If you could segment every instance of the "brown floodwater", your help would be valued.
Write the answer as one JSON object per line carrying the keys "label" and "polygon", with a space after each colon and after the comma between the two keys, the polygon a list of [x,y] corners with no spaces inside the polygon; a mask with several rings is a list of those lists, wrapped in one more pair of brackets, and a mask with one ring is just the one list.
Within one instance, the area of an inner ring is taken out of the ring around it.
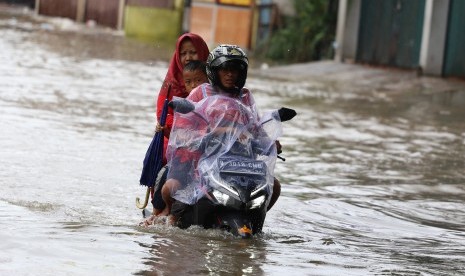
{"label": "brown floodwater", "polygon": [[11,275],[143,275],[156,274],[223,275],[465,275],[465,89],[437,92],[426,86],[400,93],[359,93],[353,89],[337,90],[332,87],[305,81],[296,82],[250,77],[247,82],[262,111],[287,106],[296,109],[299,116],[285,124],[282,141],[286,162],[277,162],[276,173],[282,184],[282,195],[267,217],[263,234],[250,240],[238,239],[220,231],[195,228],[184,230],[162,225],[145,228],[138,227],[141,217],[134,198],[144,196],[145,189],[138,185],[144,156],[154,131],[155,100],[165,74],[171,50],[126,39],[120,33],[106,29],[85,27],[65,19],[36,17],[29,10],[5,8],[0,8],[0,225],[0,273]]}

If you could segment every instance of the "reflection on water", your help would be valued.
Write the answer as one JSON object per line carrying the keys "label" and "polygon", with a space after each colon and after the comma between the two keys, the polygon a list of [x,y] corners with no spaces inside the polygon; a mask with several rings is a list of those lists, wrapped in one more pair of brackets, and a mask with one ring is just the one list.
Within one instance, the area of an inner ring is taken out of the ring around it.
{"label": "reflection on water", "polygon": [[282,195],[267,217],[263,234],[252,240],[241,240],[222,232],[195,228],[184,230],[158,225],[145,230],[137,226],[142,217],[133,202],[145,192],[138,184],[143,157],[153,134],[156,92],[166,73],[166,53],[156,47],[127,40],[110,30],[92,29],[61,19],[34,18],[20,9],[13,12],[0,8],[0,106],[0,167],[0,209],[1,237],[0,272],[23,275],[33,271],[40,275],[73,274],[126,274],[148,275],[152,274],[319,275],[465,275],[465,108],[465,85],[458,83],[455,89],[437,90],[436,79],[423,79],[409,91],[370,89],[369,80],[364,80],[365,90],[356,90],[350,82],[342,89],[334,84],[310,80],[296,83],[267,79],[249,78],[247,85],[255,94],[260,110],[289,106],[299,111],[296,119],[285,123],[285,133],[281,141],[287,162],[277,162],[276,173],[283,186]]}
{"label": "reflection on water", "polygon": [[[152,254],[143,262],[148,265],[147,270],[141,271],[135,274],[142,275],[146,275],[152,272],[167,272],[175,274],[191,274],[195,275],[212,274],[257,275],[264,275],[264,272],[258,264],[265,262],[266,248],[263,240],[259,238],[255,240],[242,240],[214,230],[207,230],[195,228],[185,231],[177,229],[171,229],[167,232],[159,229],[158,235],[152,237],[152,240],[145,244],[139,244],[148,250]],[[160,232],[166,232],[160,236]]]}

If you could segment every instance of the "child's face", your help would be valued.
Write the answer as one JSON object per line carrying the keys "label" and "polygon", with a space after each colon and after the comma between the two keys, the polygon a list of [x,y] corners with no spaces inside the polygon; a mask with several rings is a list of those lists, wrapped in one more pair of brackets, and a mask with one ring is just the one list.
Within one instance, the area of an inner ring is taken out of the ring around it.
{"label": "child's face", "polygon": [[208,79],[206,74],[200,70],[189,71],[185,70],[184,72],[183,70],[183,77],[186,90],[189,94],[193,89],[201,84],[208,82]]}
{"label": "child's face", "polygon": [[239,71],[235,69],[225,69],[221,68],[218,72],[219,78],[221,83],[224,87],[228,89],[230,88],[234,88],[238,79],[239,75]]}

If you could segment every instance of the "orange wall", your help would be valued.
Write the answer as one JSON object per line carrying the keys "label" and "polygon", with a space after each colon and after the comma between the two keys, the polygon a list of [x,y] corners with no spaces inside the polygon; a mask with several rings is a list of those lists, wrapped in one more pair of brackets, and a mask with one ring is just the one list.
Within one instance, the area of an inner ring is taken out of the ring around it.
{"label": "orange wall", "polygon": [[250,0],[218,0],[218,2],[224,4],[241,5],[250,6],[252,1]]}
{"label": "orange wall", "polygon": [[218,9],[216,29],[215,32],[215,41],[219,43],[235,44],[246,48],[250,48],[250,44],[251,30],[252,27],[251,22],[252,11],[247,8],[243,9],[233,8],[224,8],[222,7]]}
{"label": "orange wall", "polygon": [[250,45],[252,28],[252,16],[253,12],[250,7],[237,7],[203,3],[204,4],[197,4],[193,2],[190,17],[190,31],[201,35],[210,47],[211,48],[221,43],[234,44],[247,49],[250,49]]}
{"label": "orange wall", "polygon": [[204,6],[193,6],[191,11],[190,24],[190,31],[194,33],[198,34],[203,37],[206,42],[210,46],[214,43],[213,38],[213,34],[212,30],[213,26],[213,8]]}

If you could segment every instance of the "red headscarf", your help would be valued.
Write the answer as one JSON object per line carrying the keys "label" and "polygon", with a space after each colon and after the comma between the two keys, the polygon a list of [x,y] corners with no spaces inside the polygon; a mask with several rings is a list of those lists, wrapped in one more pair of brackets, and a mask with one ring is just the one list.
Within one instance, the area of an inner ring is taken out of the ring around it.
{"label": "red headscarf", "polygon": [[[185,33],[178,38],[174,54],[170,62],[167,74],[159,93],[157,103],[157,118],[160,119],[164,102],[167,97],[169,101],[175,96],[184,98],[188,96],[185,87],[182,75],[183,66],[181,62],[180,53],[180,49],[183,41],[189,39],[197,50],[199,60],[206,61],[209,54],[209,49],[203,38],[196,34],[190,33]],[[164,136],[168,138],[173,122],[173,110],[169,107],[164,132]],[[168,89],[170,86],[169,95],[168,94]],[[166,144],[168,139],[164,139]]]}

